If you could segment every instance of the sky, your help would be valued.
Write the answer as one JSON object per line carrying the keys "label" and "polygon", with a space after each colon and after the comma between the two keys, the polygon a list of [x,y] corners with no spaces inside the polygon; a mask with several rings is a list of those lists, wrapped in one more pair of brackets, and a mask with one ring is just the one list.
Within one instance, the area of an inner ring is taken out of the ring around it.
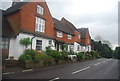
{"label": "sky", "polygon": [[[104,40],[108,40],[112,45],[114,50],[118,43],[118,1],[120,1],[120,0],[46,0],[50,11],[52,16],[60,20],[61,20],[62,17],[66,18],[69,21],[73,24],[74,24],[76,28],[89,28],[89,31],[92,39],[93,39],[97,36],[99,36]],[[2,0],[2,3],[0,3],[0,9],[6,9],[11,6],[12,0]]]}

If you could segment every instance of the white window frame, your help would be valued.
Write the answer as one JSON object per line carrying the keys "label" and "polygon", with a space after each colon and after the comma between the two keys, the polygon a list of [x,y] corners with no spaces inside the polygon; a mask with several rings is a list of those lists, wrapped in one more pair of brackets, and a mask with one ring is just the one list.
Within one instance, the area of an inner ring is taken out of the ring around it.
{"label": "white window frame", "polygon": [[57,31],[57,37],[61,37],[62,39],[63,35],[63,32],[59,31]]}
{"label": "white window frame", "polygon": [[[37,40],[36,41],[36,50],[42,51],[40,50],[42,50],[42,40]],[[37,47],[40,47],[41,49],[37,49]],[[39,43],[37,42],[39,41]],[[40,44],[40,42],[41,42],[41,43]],[[38,44],[37,45],[37,43],[38,43]]]}
{"label": "white window frame", "polygon": [[78,38],[81,39],[81,37],[82,36],[78,35]]}
{"label": "white window frame", "polygon": [[45,29],[45,20],[41,18],[37,17],[36,18],[36,22],[35,31],[44,33]]}
{"label": "white window frame", "polygon": [[77,51],[80,51],[80,47],[81,46],[77,45]]}
{"label": "white window frame", "polygon": [[69,45],[69,50],[74,51],[74,46],[73,45]]}
{"label": "white window frame", "polygon": [[72,39],[72,35],[66,35],[69,37],[67,38],[71,40]]}
{"label": "white window frame", "polygon": [[50,45],[52,45],[52,40],[49,40],[48,43]]}
{"label": "white window frame", "polygon": [[41,14],[42,16],[44,13],[44,9],[41,5],[37,5],[37,13]]}

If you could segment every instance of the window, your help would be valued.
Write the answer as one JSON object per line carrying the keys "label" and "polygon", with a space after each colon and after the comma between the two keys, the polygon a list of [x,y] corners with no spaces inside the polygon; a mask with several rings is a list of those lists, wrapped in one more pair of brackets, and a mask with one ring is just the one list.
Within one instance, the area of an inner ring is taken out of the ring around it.
{"label": "window", "polygon": [[35,31],[42,32],[44,33],[45,27],[45,20],[38,17],[36,17],[36,27]]}
{"label": "window", "polygon": [[68,35],[68,39],[72,39],[72,36],[70,35]]}
{"label": "window", "polygon": [[42,40],[36,40],[36,50],[42,50]]}
{"label": "window", "polygon": [[49,45],[52,45],[52,40],[49,40]]}
{"label": "window", "polygon": [[69,47],[70,51],[73,51],[74,49],[73,45],[70,45]]}
{"label": "window", "polygon": [[42,16],[43,14],[43,7],[39,5],[37,5],[37,13],[41,14]]}
{"label": "window", "polygon": [[5,37],[2,37],[2,41],[1,45],[2,43],[1,48],[4,49],[8,49],[9,47],[9,38]]}
{"label": "window", "polygon": [[78,45],[77,47],[77,51],[79,51],[80,50],[80,46]]}
{"label": "window", "polygon": [[63,33],[59,31],[57,31],[57,37],[63,37]]}
{"label": "window", "polygon": [[81,37],[82,36],[78,35],[78,38],[81,39]]}

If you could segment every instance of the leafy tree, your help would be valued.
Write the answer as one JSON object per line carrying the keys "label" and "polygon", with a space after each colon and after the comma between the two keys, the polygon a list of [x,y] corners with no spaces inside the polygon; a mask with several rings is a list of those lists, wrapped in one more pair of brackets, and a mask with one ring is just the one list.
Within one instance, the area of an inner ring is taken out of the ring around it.
{"label": "leafy tree", "polygon": [[104,43],[104,45],[101,41],[97,41],[91,40],[92,50],[94,50],[98,52],[99,52],[100,56],[108,58],[112,58],[113,56],[113,52],[109,45]]}
{"label": "leafy tree", "polygon": [[120,47],[116,47],[116,48],[113,54],[114,54],[114,58],[119,59],[120,59]]}
{"label": "leafy tree", "polygon": [[29,44],[33,44],[32,43],[29,37],[28,38],[24,38],[20,40],[20,44],[25,45],[25,50],[27,48]]}
{"label": "leafy tree", "polygon": [[67,44],[63,44],[61,48],[63,52],[64,51],[67,51],[68,45]]}

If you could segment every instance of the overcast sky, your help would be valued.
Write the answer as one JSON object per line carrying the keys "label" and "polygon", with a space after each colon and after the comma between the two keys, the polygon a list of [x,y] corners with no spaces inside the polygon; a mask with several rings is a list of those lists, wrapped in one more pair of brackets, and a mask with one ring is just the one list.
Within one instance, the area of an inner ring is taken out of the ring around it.
{"label": "overcast sky", "polygon": [[[95,36],[100,36],[105,40],[106,40],[110,41],[113,46],[116,47],[114,46],[118,45],[118,1],[120,0],[46,0],[52,16],[60,20],[63,17],[67,18],[66,19],[72,23],[78,28],[84,27],[85,28],[89,28],[90,33],[92,38],[93,38],[94,40]],[[0,8],[4,9],[8,8],[11,4],[11,0],[2,0],[2,3],[1,2],[0,5],[2,4],[3,5]],[[3,3],[3,1],[5,2],[6,3]],[[4,1],[8,1],[6,2]]]}

